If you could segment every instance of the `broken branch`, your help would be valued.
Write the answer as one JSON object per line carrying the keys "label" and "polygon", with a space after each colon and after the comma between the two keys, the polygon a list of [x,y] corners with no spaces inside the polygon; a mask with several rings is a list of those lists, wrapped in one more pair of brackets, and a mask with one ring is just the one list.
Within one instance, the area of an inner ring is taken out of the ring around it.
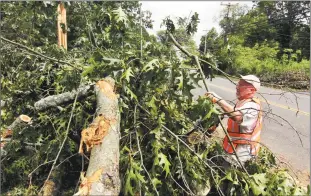
{"label": "broken branch", "polygon": [[66,92],[61,94],[50,96],[49,96],[38,101],[34,104],[36,110],[41,111],[51,107],[55,107],[61,104],[66,102],[73,101],[78,94],[78,98],[88,95],[93,89],[92,90],[93,85],[89,85],[80,87],[76,90],[74,90],[70,92]]}
{"label": "broken branch", "polygon": [[60,63],[66,64],[76,69],[81,70],[81,68],[78,68],[76,67],[72,64],[68,62],[53,58],[49,57],[31,49],[26,46],[23,45],[12,41],[1,36],[0,39],[14,45],[26,50],[34,54],[35,55],[42,57],[46,59]]}

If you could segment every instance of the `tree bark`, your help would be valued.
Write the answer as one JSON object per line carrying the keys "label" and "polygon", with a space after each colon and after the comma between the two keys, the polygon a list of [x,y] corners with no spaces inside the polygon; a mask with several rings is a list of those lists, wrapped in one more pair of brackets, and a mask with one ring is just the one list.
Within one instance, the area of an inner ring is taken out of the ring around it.
{"label": "tree bark", "polygon": [[73,101],[78,93],[78,98],[88,95],[93,89],[92,90],[93,85],[89,85],[80,87],[76,90],[74,90],[70,92],[66,92],[61,94],[50,96],[47,97],[38,101],[34,104],[36,110],[41,111],[51,107],[55,107],[61,104],[66,102]]}
{"label": "tree bark", "polygon": [[1,136],[1,142],[0,147],[1,155],[5,155],[8,153],[3,149],[7,142],[10,142],[12,139],[13,131],[19,127],[22,127],[31,124],[31,122],[32,122],[30,117],[26,115],[20,115],[20,116],[16,118],[14,122],[9,126],[7,127],[6,132],[5,130]]}
{"label": "tree bark", "polygon": [[80,153],[83,152],[82,147],[83,143],[87,144],[87,149],[92,148],[88,169],[85,177],[81,176],[82,180],[80,185],[79,192],[74,195],[118,195],[120,191],[119,164],[119,150],[120,128],[120,116],[118,106],[118,97],[114,91],[114,79],[108,77],[103,80],[98,81],[95,87],[95,91],[97,99],[97,108],[96,117],[90,126],[82,131],[82,136],[80,149]]}

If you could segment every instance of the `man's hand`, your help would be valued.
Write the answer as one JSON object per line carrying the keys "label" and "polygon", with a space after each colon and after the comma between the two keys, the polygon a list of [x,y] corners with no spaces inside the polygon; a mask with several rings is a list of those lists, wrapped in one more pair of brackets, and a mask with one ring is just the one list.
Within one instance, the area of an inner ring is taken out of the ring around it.
{"label": "man's hand", "polygon": [[204,95],[208,98],[211,99],[213,103],[215,103],[222,99],[220,96],[213,92],[208,92]]}

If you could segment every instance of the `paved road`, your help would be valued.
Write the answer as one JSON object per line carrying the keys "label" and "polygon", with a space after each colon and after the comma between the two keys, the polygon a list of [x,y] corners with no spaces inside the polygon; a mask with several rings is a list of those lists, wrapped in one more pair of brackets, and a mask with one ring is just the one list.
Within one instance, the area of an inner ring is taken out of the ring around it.
{"label": "paved road", "polygon": [[[272,112],[265,116],[264,119],[262,137],[262,142],[278,155],[282,155],[294,168],[303,171],[310,171],[310,98],[309,93],[295,93],[295,94],[288,92],[265,87],[262,86],[257,97],[261,99],[263,104],[263,110]],[[209,91],[213,91],[226,100],[232,101],[236,101],[235,92],[235,85],[226,79],[218,77],[211,82],[206,80],[208,84]],[[197,88],[191,91],[194,96],[202,95],[206,92],[204,88]],[[295,131],[288,123],[289,123],[298,131],[302,141],[302,146],[300,140]],[[201,80],[200,83],[203,87],[203,83]],[[298,103],[298,108],[296,102],[296,98]],[[284,120],[280,119],[284,117]]]}

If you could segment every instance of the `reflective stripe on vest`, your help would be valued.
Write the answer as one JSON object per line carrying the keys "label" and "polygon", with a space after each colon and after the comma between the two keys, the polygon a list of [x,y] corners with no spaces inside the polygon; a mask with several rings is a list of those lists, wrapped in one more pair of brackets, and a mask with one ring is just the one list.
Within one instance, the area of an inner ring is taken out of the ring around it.
{"label": "reflective stripe on vest", "polygon": [[[238,108],[244,105],[245,103],[250,102],[252,101],[260,105],[260,110],[258,114],[258,118],[254,127],[253,132],[249,133],[241,133],[240,130],[240,125],[234,121],[230,118],[228,120],[228,126],[227,130],[233,144],[234,148],[241,144],[247,144],[251,146],[251,155],[257,155],[259,151],[260,147],[260,144],[259,144],[262,126],[262,114],[260,102],[258,99],[254,98],[253,99],[249,99],[245,100],[240,103],[237,104]],[[230,154],[231,154],[235,153],[231,145],[227,136],[226,135],[223,141],[223,147],[226,152]]]}

